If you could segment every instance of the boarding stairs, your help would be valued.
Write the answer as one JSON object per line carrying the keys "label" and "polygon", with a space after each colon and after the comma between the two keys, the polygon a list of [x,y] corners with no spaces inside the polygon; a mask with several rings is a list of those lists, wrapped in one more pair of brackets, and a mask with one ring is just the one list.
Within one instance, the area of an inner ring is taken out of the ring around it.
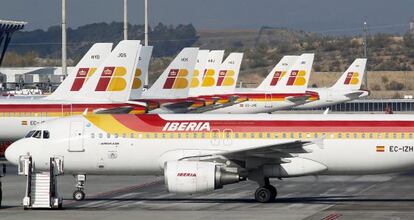
{"label": "boarding stairs", "polygon": [[63,159],[59,157],[54,157],[50,158],[50,167],[49,171],[36,171],[33,161],[31,156],[21,156],[19,162],[19,175],[23,175],[27,176],[26,185],[26,193],[23,199],[23,205],[25,209],[31,209],[40,208],[44,209],[61,208],[62,206],[62,198],[59,197],[57,191],[57,176],[63,174]]}

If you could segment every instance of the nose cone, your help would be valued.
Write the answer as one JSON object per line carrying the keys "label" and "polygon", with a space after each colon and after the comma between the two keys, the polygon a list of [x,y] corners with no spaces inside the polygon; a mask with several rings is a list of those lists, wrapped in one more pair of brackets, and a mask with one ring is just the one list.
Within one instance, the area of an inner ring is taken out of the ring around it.
{"label": "nose cone", "polygon": [[22,155],[19,153],[18,146],[15,145],[18,145],[18,141],[12,144],[6,149],[5,154],[6,159],[11,163],[15,165],[19,164],[18,163],[19,157],[20,156]]}

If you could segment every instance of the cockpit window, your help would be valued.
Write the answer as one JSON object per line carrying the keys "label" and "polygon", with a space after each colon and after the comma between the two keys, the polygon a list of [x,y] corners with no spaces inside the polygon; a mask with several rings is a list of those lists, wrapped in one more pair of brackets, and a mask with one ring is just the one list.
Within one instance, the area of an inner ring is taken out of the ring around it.
{"label": "cockpit window", "polygon": [[38,131],[35,131],[32,137],[40,139],[41,137],[41,133],[42,135],[41,131],[37,130]]}
{"label": "cockpit window", "polygon": [[49,131],[45,130],[43,132],[43,139],[49,139],[50,135]]}
{"label": "cockpit window", "polygon": [[32,136],[35,131],[33,130],[29,132],[25,137],[26,138],[32,137]]}

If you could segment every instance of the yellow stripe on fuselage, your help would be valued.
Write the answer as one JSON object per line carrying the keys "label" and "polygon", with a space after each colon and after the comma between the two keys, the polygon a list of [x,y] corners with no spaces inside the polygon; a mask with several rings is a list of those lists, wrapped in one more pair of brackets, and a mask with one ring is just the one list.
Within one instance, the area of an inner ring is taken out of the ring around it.
{"label": "yellow stripe on fuselage", "polygon": [[85,118],[95,126],[99,128],[107,133],[113,134],[118,133],[118,134],[125,133],[125,134],[136,133],[136,131],[132,130],[120,123],[120,122],[110,115],[98,115],[100,116],[92,115],[86,115]]}

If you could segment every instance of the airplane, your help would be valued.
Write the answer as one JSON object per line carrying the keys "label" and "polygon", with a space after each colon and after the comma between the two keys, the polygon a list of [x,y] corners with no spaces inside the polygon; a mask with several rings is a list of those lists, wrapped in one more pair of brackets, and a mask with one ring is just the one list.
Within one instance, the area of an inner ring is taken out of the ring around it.
{"label": "airplane", "polygon": [[82,59],[57,90],[49,96],[42,98],[32,100],[22,99],[6,99],[0,100],[0,127],[8,129],[1,129],[0,134],[0,141],[8,142],[17,140],[23,137],[34,126],[50,119],[84,113],[85,111],[99,113],[146,113],[145,103],[129,101],[129,97],[132,85],[132,79],[134,75],[137,56],[141,48],[140,41],[121,41],[111,53],[112,44],[104,43],[95,44],[85,55]]}
{"label": "airplane", "polygon": [[[285,56],[273,69],[259,87],[252,89],[242,89],[234,90],[237,77],[232,81],[232,94],[230,89],[224,92],[236,96],[241,97],[248,100],[237,104],[226,107],[206,112],[206,114],[229,113],[227,114],[250,113],[270,113],[278,110],[290,108],[299,105],[319,99],[317,93],[306,90],[314,58],[314,54],[303,54],[300,56]],[[288,77],[282,77],[288,73]]]}
{"label": "airplane", "polygon": [[365,72],[367,58],[359,58],[354,60],[354,61],[342,75],[334,85],[328,88],[307,88],[308,91],[317,93],[319,95],[319,99],[312,102],[306,103],[302,105],[295,106],[294,109],[306,109],[319,108],[337,104],[368,96],[369,95],[369,91],[361,89],[362,80]]}
{"label": "airplane", "polygon": [[[222,188],[224,185],[236,183],[247,179],[257,182],[259,186],[255,192],[255,199],[259,202],[269,202],[276,199],[277,189],[269,183],[269,178],[286,178],[313,175],[351,175],[376,174],[412,170],[414,166],[414,149],[412,142],[414,131],[414,115],[374,115],[370,114],[340,115],[305,114],[299,115],[270,115],[266,114],[248,115],[213,115],[185,114],[167,114],[163,115],[151,114],[138,115],[126,114],[85,114],[51,120],[39,125],[27,134],[25,138],[15,142],[6,150],[6,158],[11,163],[17,165],[22,155],[31,155],[36,172],[48,171],[50,157],[59,157],[63,161],[65,174],[90,175],[164,175],[166,187],[169,192],[190,194],[207,192]],[[74,192],[74,199],[81,200],[85,198],[83,186]]]}
{"label": "airplane", "polygon": [[[195,92],[191,89],[201,89],[196,87],[195,83],[201,80],[200,73],[204,70],[204,79],[201,83],[204,84],[210,77],[211,71],[214,75],[214,71],[211,69],[215,66],[222,66],[223,73],[229,69],[234,74],[237,64],[239,69],[242,53],[231,53],[224,63],[220,65],[216,64],[221,61],[224,51],[213,51],[209,52],[205,50],[200,50],[197,48],[184,48],[169,65],[152,86],[147,90],[143,92],[142,97],[134,100],[147,103],[149,109],[149,113],[158,113],[162,112],[169,113],[177,113],[200,112],[210,111],[212,109],[224,107],[223,103],[228,102],[228,95],[224,94],[211,96],[207,94],[208,89],[204,89],[203,92]],[[213,91],[218,91],[219,89],[213,87]],[[236,62],[229,65],[228,62]]]}

